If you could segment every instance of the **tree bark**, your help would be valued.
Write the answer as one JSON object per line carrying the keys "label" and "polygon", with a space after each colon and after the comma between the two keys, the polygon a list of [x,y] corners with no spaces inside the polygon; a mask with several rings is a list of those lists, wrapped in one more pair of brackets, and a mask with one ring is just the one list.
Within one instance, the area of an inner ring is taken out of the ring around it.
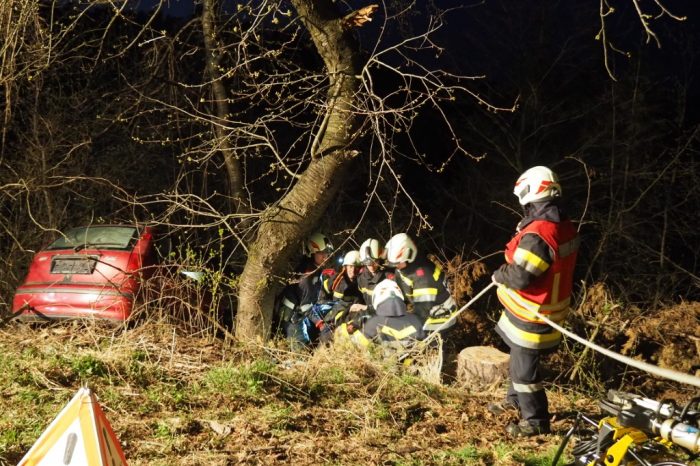
{"label": "tree bark", "polygon": [[500,383],[508,377],[508,373],[509,355],[501,352],[495,348],[483,346],[474,346],[465,348],[459,353],[457,363],[457,378],[460,383],[466,386],[476,389],[480,389],[486,386],[495,385]]}
{"label": "tree bark", "polygon": [[324,62],[329,83],[326,99],[326,114],[316,136],[312,149],[312,161],[291,190],[275,206],[268,208],[264,215],[254,243],[250,246],[248,258],[238,286],[239,299],[236,326],[236,337],[243,341],[264,340],[269,336],[275,294],[278,289],[274,281],[287,271],[289,262],[300,241],[313,230],[337,193],[342,178],[355,154],[349,149],[354,139],[354,115],[352,106],[358,87],[358,48],[349,31],[344,31],[340,15],[331,0],[291,0],[301,20],[309,32],[316,48]]}
{"label": "tree bark", "polygon": [[241,163],[229,138],[224,124],[230,112],[228,102],[226,89],[221,71],[221,61],[215,21],[215,14],[218,0],[203,0],[201,20],[206,56],[206,69],[210,80],[215,109],[216,121],[211,122],[215,136],[215,149],[222,154],[227,175],[229,194],[231,198],[231,207],[234,212],[240,212],[242,207],[247,204],[243,198],[243,180]]}

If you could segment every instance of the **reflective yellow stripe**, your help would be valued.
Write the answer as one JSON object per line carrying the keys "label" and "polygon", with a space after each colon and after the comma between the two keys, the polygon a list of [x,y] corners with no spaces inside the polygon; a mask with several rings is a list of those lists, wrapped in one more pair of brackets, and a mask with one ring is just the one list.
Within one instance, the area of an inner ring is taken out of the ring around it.
{"label": "reflective yellow stripe", "polygon": [[520,317],[535,322],[543,322],[540,318],[535,315],[533,310],[547,316],[552,320],[556,322],[562,322],[567,316],[569,312],[570,297],[564,300],[555,304],[543,305],[530,301],[519,295],[516,291],[504,286],[498,286],[497,294],[502,303],[511,311]]}
{"label": "reflective yellow stripe", "polygon": [[557,331],[545,334],[538,334],[524,331],[516,327],[508,318],[504,311],[501,316],[497,325],[514,343],[522,347],[534,349],[544,349],[553,347],[557,345],[561,338],[561,333]]}
{"label": "reflective yellow stripe", "polygon": [[[441,328],[444,330],[450,328],[456,324],[456,319],[450,315],[449,317],[445,317],[437,318],[429,317],[425,322],[423,326],[423,331],[433,331]],[[443,326],[446,321],[448,323]]]}
{"label": "reflective yellow stripe", "polygon": [[370,346],[371,345],[371,341],[364,336],[361,331],[355,331],[352,335],[351,337],[353,342],[358,345],[364,348],[366,348]]}
{"label": "reflective yellow stripe", "polygon": [[512,384],[514,390],[519,393],[535,393],[544,390],[542,383],[526,384],[512,383]]}
{"label": "reflective yellow stripe", "polygon": [[402,274],[400,273],[398,274],[404,283],[406,283],[409,287],[413,287],[413,281]]}
{"label": "reflective yellow stripe", "polygon": [[296,306],[295,305],[293,302],[286,298],[284,298],[282,302],[282,305],[288,308],[292,309]]}
{"label": "reflective yellow stripe", "polygon": [[413,325],[410,326],[403,329],[399,330],[386,326],[381,326],[380,332],[393,338],[399,341],[407,338],[418,332]]}
{"label": "reflective yellow stripe", "polygon": [[433,273],[433,280],[437,282],[440,276],[442,269],[440,265],[436,264],[435,267],[435,269]]}
{"label": "reflective yellow stripe", "polygon": [[408,295],[413,299],[413,302],[430,302],[434,301],[436,296],[438,292],[437,288],[420,288],[422,289],[417,289],[413,291],[413,293]]}
{"label": "reflective yellow stripe", "polygon": [[365,288],[360,288],[360,292],[368,295],[371,296],[373,295],[373,289]]}
{"label": "reflective yellow stripe", "polygon": [[334,291],[333,294],[334,297],[337,298],[342,298],[344,295],[344,293],[339,293],[341,292]]}
{"label": "reflective yellow stripe", "polygon": [[514,254],[514,262],[518,265],[524,268],[529,272],[539,276],[549,268],[549,264],[541,258],[530,251],[521,248],[517,248]]}
{"label": "reflective yellow stripe", "polygon": [[336,330],[334,335],[334,339],[336,342],[343,341],[351,341],[352,337],[350,333],[348,332],[346,323],[342,323]]}

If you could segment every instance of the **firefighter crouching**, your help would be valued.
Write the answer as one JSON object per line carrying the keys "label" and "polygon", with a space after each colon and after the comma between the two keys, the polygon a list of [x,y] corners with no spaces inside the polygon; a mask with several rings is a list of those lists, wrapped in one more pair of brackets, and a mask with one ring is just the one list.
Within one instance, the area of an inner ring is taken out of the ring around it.
{"label": "firefighter crouching", "polygon": [[330,329],[326,330],[318,322],[319,318],[313,318],[312,308],[318,302],[322,292],[323,282],[335,276],[335,271],[331,269],[321,269],[327,261],[334,248],[329,239],[325,234],[317,232],[305,239],[303,246],[304,259],[297,269],[297,273],[301,275],[299,281],[286,286],[280,297],[279,310],[279,320],[292,349],[297,350],[301,349],[317,340],[320,334],[327,333]]}
{"label": "firefighter crouching", "polygon": [[413,311],[423,322],[423,331],[433,331],[439,328],[448,329],[456,323],[455,315],[457,311],[457,306],[448,289],[445,282],[445,274],[440,265],[434,263],[424,256],[418,257],[417,247],[411,237],[403,232],[392,237],[385,246],[387,263],[396,267],[396,281],[401,288],[408,302],[413,303]]}
{"label": "firefighter crouching", "polygon": [[376,313],[363,322],[352,322],[341,326],[335,335],[340,338],[350,338],[356,345],[367,348],[373,344],[379,344],[398,349],[405,349],[426,336],[423,330],[423,322],[416,314],[407,313],[403,293],[394,280],[385,279],[373,289],[372,305]]}
{"label": "firefighter crouching", "polygon": [[[361,268],[360,259],[360,253],[357,251],[349,251],[343,258],[341,271],[334,276],[326,275],[323,279],[321,302],[326,302],[331,303],[332,307],[323,319],[325,324],[330,326],[330,329],[334,329],[347,320],[350,307],[355,304],[362,301],[362,294],[358,288],[358,276]],[[324,343],[331,340],[332,333],[322,333]]]}
{"label": "firefighter crouching", "polygon": [[497,295],[505,309],[495,329],[510,349],[509,375],[511,379],[505,402],[489,404],[489,410],[498,414],[509,407],[520,409],[521,422],[507,426],[507,432],[514,436],[531,436],[550,432],[550,416],[539,363],[541,355],[554,351],[561,340],[561,334],[531,312],[536,311],[561,324],[569,312],[574,270],[579,242],[577,230],[560,208],[559,203],[562,192],[557,176],[547,167],[538,166],[525,171],[516,182],[514,192],[524,209],[524,217],[517,226],[515,235],[506,246],[505,255],[506,263],[493,274],[492,279],[498,286]]}

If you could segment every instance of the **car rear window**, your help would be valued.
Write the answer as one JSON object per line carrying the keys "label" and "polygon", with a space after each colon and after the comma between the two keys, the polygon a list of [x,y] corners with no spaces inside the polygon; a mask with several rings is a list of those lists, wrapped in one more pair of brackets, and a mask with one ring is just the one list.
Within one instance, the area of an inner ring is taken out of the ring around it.
{"label": "car rear window", "polygon": [[138,238],[137,230],[135,227],[121,226],[90,226],[70,229],[47,247],[48,250],[67,249],[88,249],[93,248],[125,250],[130,249],[133,245],[132,241]]}

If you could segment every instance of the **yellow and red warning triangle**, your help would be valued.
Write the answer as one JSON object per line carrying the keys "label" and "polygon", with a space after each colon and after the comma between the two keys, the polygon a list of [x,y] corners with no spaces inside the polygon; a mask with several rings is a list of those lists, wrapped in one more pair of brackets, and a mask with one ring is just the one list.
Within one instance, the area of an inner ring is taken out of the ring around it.
{"label": "yellow and red warning triangle", "polygon": [[18,466],[54,466],[58,465],[73,466],[127,466],[126,460],[120,444],[102,410],[95,395],[86,387],[82,387],[69,402],[52,422],[18,464]]}

